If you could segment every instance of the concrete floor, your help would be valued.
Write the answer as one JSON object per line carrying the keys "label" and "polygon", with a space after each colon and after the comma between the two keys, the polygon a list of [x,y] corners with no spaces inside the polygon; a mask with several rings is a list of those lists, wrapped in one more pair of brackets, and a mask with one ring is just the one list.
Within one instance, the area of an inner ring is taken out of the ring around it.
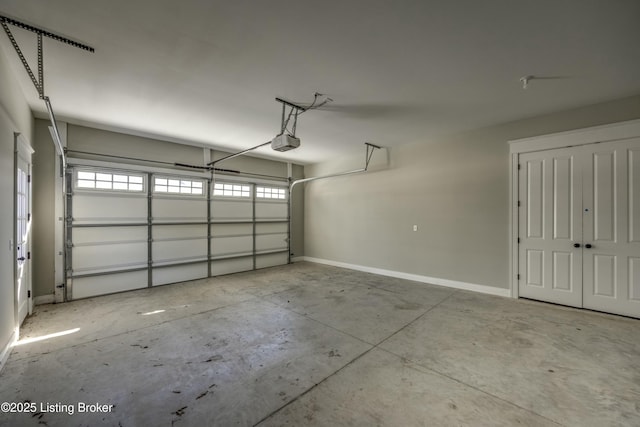
{"label": "concrete floor", "polygon": [[[57,403],[72,405],[76,413],[0,414],[0,426],[97,426],[254,426],[376,426],[640,426],[640,321],[632,319],[526,301],[495,297],[308,263],[298,264],[37,308],[23,326],[23,339],[79,328],[75,333],[15,347],[0,377],[0,402],[28,402],[53,405]],[[115,405],[109,413],[77,413],[77,402]]]}

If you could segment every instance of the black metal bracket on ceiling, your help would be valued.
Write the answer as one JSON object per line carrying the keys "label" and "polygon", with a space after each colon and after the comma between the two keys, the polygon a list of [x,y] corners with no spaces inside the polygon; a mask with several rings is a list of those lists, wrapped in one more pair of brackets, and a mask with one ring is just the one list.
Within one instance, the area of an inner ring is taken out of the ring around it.
{"label": "black metal bracket on ceiling", "polygon": [[[11,43],[38,92],[40,99],[45,100],[43,58],[43,37],[47,37],[62,43],[90,52],[95,52],[94,48],[89,46],[72,40],[62,36],[8,17],[0,15],[0,22]],[[37,36],[38,76],[37,79],[25,57],[8,25],[10,25],[35,33]]]}
{"label": "black metal bracket on ceiling", "polygon": [[377,145],[372,144],[368,142],[365,142],[366,149],[365,158],[365,171],[367,170],[374,151],[376,149],[381,149],[381,147]]}
{"label": "black metal bracket on ceiling", "polygon": [[[279,97],[274,98],[276,101],[282,104],[282,110],[280,136],[286,131],[288,131],[288,126],[293,114],[293,124],[290,133],[294,138],[296,134],[297,122],[298,116],[307,111],[319,108],[330,102],[334,101],[325,95],[315,91],[313,102],[307,106],[303,106],[290,101],[285,100]],[[287,106],[290,108],[287,118],[285,119]],[[320,103],[317,103],[319,97],[325,97]]]}
{"label": "black metal bracket on ceiling", "polygon": [[[283,134],[287,129],[287,127],[293,113],[294,118],[293,125],[291,135],[295,137],[298,115],[308,110],[307,108],[296,104],[278,97],[274,98],[278,102],[282,103],[282,107],[281,126],[280,134]],[[291,108],[288,116],[285,121],[286,110],[287,106]],[[316,98],[317,100],[317,93]]]}
{"label": "black metal bracket on ceiling", "polygon": [[[51,124],[51,134],[62,163],[61,172],[61,176],[66,166],[66,160],[63,145],[51,103],[49,97],[45,95],[44,74],[43,43],[43,37],[47,37],[62,43],[93,53],[95,50],[91,47],[51,32],[2,15],[0,15],[0,24],[3,28],[12,45],[37,91],[40,99],[44,101],[48,112]],[[11,25],[37,34],[37,49],[38,77],[36,77],[8,25]]]}
{"label": "black metal bracket on ceiling", "polygon": [[44,30],[2,15],[0,15],[0,21],[28,31],[36,33],[55,40],[93,53],[95,51],[94,48],[67,38],[63,36]]}

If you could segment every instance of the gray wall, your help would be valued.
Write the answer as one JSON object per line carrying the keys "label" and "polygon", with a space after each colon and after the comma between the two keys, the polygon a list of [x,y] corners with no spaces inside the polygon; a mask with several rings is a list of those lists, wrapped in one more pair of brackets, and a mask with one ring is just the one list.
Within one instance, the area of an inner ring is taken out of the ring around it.
{"label": "gray wall", "polygon": [[54,273],[55,251],[55,243],[53,229],[57,223],[54,210],[55,184],[55,163],[57,159],[53,142],[48,129],[50,122],[38,119],[35,122],[33,165],[33,178],[32,182],[33,196],[33,246],[32,250],[33,266],[33,290],[36,297],[54,293],[55,279]]}
{"label": "gray wall", "polygon": [[[508,289],[509,246],[509,140],[640,118],[640,95],[605,103],[500,125],[439,139],[419,141],[389,150],[389,163],[386,170],[307,183],[305,195],[305,256],[426,276]],[[305,167],[305,175],[309,177],[348,169],[362,163],[360,154],[354,160],[346,159]],[[419,232],[411,231],[414,224],[418,225]],[[385,156],[380,151],[373,156]],[[375,141],[383,146],[385,141]]]}
{"label": "gray wall", "polygon": [[11,69],[5,56],[0,51],[0,198],[1,202],[0,207],[0,319],[0,353],[5,349],[16,327],[15,322],[14,302],[15,298],[14,285],[14,273],[15,253],[9,246],[9,242],[14,240],[14,187],[15,183],[14,174],[14,132],[22,133],[28,141],[33,141],[33,117]]}
{"label": "gray wall", "polygon": [[[170,167],[175,162],[202,165],[204,160],[204,148],[157,140],[104,130],[69,124],[67,128],[67,145],[69,156],[73,157],[161,167]],[[37,154],[34,161],[34,217],[39,219],[34,223],[35,241],[33,272],[34,270],[34,296],[50,295],[54,293],[54,228],[56,224],[54,213],[54,192],[55,154],[46,121],[36,120],[35,134]],[[220,167],[247,173],[253,173],[287,177],[287,163],[245,156],[241,156],[220,164]],[[297,189],[294,199],[294,214],[292,222],[292,250],[297,256],[301,255],[304,247],[303,224],[303,192]],[[293,165],[293,177],[299,179],[303,174],[303,166]],[[230,153],[210,150],[211,159],[217,159]],[[134,158],[164,162],[168,164],[147,163],[124,158]],[[94,153],[124,157],[123,159],[91,155],[82,153]]]}
{"label": "gray wall", "polygon": [[[70,124],[67,129],[67,149],[86,152],[113,155],[128,158],[137,158],[170,163],[178,162],[185,163],[202,164],[203,158],[203,148],[178,144],[136,136]],[[92,158],[100,160],[110,160],[104,158],[77,154],[70,151],[69,156],[73,157]],[[132,163],[123,159],[122,163]],[[111,161],[118,162],[116,158]],[[153,166],[163,166],[157,164]]]}

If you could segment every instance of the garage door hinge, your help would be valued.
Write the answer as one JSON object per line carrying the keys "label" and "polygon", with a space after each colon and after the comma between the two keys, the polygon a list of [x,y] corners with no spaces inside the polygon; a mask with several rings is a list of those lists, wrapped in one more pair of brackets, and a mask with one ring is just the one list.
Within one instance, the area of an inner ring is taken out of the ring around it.
{"label": "garage door hinge", "polygon": [[521,164],[518,164],[517,169],[520,170],[521,168]]}
{"label": "garage door hinge", "polygon": [[27,182],[30,183],[31,183],[31,175],[28,175],[27,178]]}
{"label": "garage door hinge", "polygon": [[31,215],[32,214],[28,213],[27,221],[30,221],[31,219]]}
{"label": "garage door hinge", "polygon": [[520,280],[520,274],[517,274],[517,280]]}
{"label": "garage door hinge", "polygon": [[517,203],[518,208],[519,207],[521,206],[521,202],[519,200]]}
{"label": "garage door hinge", "polygon": [[521,240],[518,236],[517,241],[518,244],[519,242],[520,244]]}
{"label": "garage door hinge", "polygon": [[30,260],[31,258],[31,252],[28,252],[27,255],[27,259]]}

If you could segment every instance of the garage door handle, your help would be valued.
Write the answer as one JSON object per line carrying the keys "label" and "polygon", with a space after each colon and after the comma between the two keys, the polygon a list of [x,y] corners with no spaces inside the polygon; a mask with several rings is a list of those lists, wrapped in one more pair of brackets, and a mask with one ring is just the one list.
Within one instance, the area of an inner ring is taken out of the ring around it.
{"label": "garage door handle", "polygon": [[585,244],[585,248],[589,249],[593,247],[592,246],[591,244]]}
{"label": "garage door handle", "polygon": [[24,261],[27,259],[24,257],[20,257],[16,259],[19,261]]}
{"label": "garage door handle", "polygon": [[573,246],[575,248],[580,248],[581,245],[578,243],[574,243]]}

